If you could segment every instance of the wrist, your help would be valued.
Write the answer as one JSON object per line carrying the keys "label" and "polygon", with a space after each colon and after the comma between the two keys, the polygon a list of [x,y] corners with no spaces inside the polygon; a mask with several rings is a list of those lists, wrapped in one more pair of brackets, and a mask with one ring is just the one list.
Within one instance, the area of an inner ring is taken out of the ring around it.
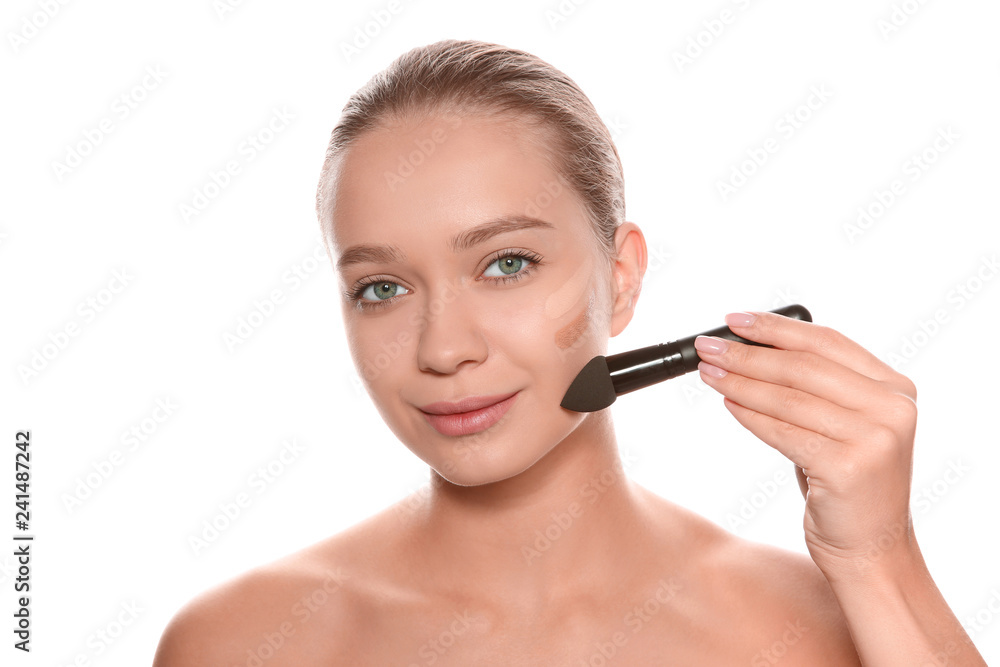
{"label": "wrist", "polygon": [[881,586],[890,589],[900,590],[929,574],[912,529],[908,516],[907,520],[886,528],[877,538],[873,539],[863,548],[852,552],[829,555],[825,558],[813,558],[833,588],[842,587],[862,586],[870,590],[874,586]]}
{"label": "wrist", "polygon": [[828,558],[821,567],[841,608],[863,664],[944,664],[985,666],[985,662],[935,584],[911,531],[907,538],[894,544],[884,541],[880,550],[869,550],[852,558],[840,555],[835,559]]}

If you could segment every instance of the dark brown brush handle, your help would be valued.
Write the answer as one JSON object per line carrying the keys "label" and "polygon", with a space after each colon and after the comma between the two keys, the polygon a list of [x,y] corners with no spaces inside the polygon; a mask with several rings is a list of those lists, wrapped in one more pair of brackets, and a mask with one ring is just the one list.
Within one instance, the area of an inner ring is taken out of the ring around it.
{"label": "dark brown brush handle", "polygon": [[[711,330],[667,343],[654,345],[609,356],[606,359],[616,394],[621,395],[696,370],[700,359],[694,346],[695,339],[699,336],[712,336],[752,345],[766,347],[773,347],[735,335],[726,325]],[[812,323],[812,316],[806,308],[798,304],[793,304],[769,311],[773,313]]]}

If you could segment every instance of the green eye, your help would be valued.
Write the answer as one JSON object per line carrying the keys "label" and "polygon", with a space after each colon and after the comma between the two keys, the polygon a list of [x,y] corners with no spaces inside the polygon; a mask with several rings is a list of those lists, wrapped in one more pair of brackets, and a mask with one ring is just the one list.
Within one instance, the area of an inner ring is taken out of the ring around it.
{"label": "green eye", "polygon": [[397,292],[400,288],[398,284],[386,281],[382,281],[370,284],[362,293],[364,297],[370,288],[374,297],[379,300],[384,300],[395,296]]}
{"label": "green eye", "polygon": [[[517,281],[533,272],[534,267],[542,263],[542,258],[534,253],[527,251],[506,250],[497,252],[482,276],[495,282],[506,283]],[[345,294],[359,310],[371,309],[390,306],[394,301],[394,297],[407,294],[409,290],[390,280],[386,280],[379,277],[368,277],[366,282],[362,282]],[[491,268],[496,266],[500,273],[490,273]]]}
{"label": "green eye", "polygon": [[[505,275],[511,275],[517,273],[525,263],[525,258],[515,255],[509,255],[497,259],[489,266],[497,265],[501,272]],[[484,272],[484,276],[486,276],[487,272]]]}
{"label": "green eye", "polygon": [[[511,280],[517,280],[531,272],[534,267],[542,263],[542,258],[535,253],[524,250],[504,250],[495,254],[483,275],[484,277],[499,279],[502,283]],[[490,270],[495,264],[500,272],[491,274]]]}

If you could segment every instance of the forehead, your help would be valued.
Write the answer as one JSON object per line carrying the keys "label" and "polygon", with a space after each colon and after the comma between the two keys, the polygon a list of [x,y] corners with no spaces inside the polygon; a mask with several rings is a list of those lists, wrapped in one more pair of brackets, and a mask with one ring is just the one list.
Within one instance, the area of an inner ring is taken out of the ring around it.
{"label": "forehead", "polygon": [[408,231],[422,234],[447,233],[499,216],[524,215],[564,223],[583,216],[582,204],[553,166],[551,149],[538,132],[503,117],[433,115],[366,132],[345,151],[338,169],[332,195],[332,240],[338,249],[356,242],[380,242],[380,234],[391,231],[394,236]]}

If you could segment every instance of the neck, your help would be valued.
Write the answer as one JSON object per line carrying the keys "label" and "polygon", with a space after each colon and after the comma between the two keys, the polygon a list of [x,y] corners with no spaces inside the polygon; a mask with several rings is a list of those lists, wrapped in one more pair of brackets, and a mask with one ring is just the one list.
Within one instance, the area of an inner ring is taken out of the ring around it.
{"label": "neck", "polygon": [[609,411],[592,412],[574,432],[524,472],[502,481],[471,487],[456,486],[432,471],[431,487],[413,528],[413,553],[426,560],[427,571],[444,573],[432,583],[436,588],[462,592],[521,609],[532,609],[594,589],[598,582],[604,591],[618,574],[623,580],[631,572],[632,560],[649,558],[640,544],[646,515],[642,489],[626,478],[629,457],[620,458]]}

